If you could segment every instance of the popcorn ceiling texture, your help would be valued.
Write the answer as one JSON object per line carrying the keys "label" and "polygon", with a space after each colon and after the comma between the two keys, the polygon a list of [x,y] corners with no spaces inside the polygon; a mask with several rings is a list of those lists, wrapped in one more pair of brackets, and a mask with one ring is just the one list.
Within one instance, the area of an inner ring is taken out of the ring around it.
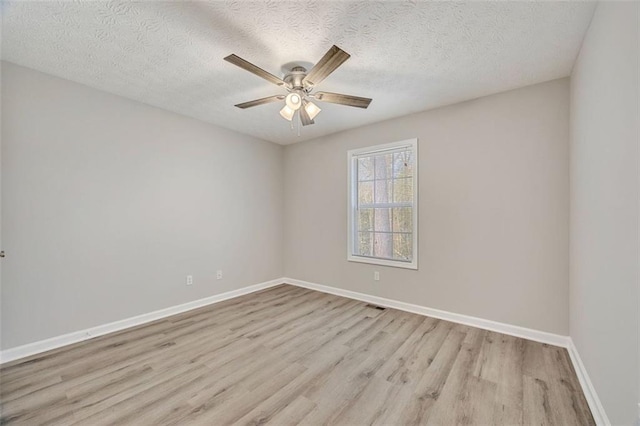
{"label": "popcorn ceiling texture", "polygon": [[[2,59],[280,144],[292,143],[410,113],[569,75],[594,9],[594,2],[477,2],[355,1],[255,2],[234,0],[209,2],[47,1],[11,1],[3,3]],[[278,114],[279,102],[242,111],[233,104],[284,92],[284,90],[222,60],[232,52],[280,77],[283,65],[295,62],[310,66],[334,43],[353,55],[346,63],[319,85],[318,89],[374,98],[368,110],[318,102],[323,110],[313,126],[302,128],[300,138]]]}

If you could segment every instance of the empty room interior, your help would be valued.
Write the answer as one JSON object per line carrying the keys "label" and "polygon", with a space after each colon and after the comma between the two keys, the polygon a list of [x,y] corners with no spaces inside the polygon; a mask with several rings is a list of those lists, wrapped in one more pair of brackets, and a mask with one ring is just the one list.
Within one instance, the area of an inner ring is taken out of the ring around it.
{"label": "empty room interior", "polygon": [[0,424],[14,425],[640,425],[640,67],[640,2],[470,1],[56,1],[1,1],[0,104]]}

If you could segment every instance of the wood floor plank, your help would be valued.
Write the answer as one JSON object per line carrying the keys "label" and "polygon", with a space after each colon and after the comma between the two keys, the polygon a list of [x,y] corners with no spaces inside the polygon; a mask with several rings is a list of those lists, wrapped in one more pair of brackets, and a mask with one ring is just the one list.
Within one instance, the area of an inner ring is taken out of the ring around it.
{"label": "wood floor plank", "polygon": [[[299,396],[298,390],[305,368],[297,364],[292,364],[282,369],[273,376],[272,380],[263,381],[259,387],[235,395],[224,403],[213,406],[197,406],[198,414],[197,421],[202,424],[231,424],[250,414],[255,410],[259,423],[266,423],[268,419],[262,408],[257,408],[262,404],[266,403],[275,415],[276,411],[270,402],[277,397],[279,402],[284,399],[284,405],[278,408],[283,409],[285,404]],[[239,423],[248,423],[247,419]]]}
{"label": "wood floor plank", "polygon": [[[383,379],[373,376],[367,380],[364,388],[354,396],[340,406],[341,408],[336,409],[337,403],[324,408],[330,415],[324,424],[341,424],[345,425],[362,424],[371,424],[377,419],[382,417],[389,409],[391,401],[395,398],[399,391],[400,387],[392,384]],[[316,413],[312,420],[323,420],[319,412]]]}
{"label": "wood floor plank", "polygon": [[496,384],[496,395],[494,419],[498,424],[518,424],[522,422],[523,365],[525,353],[524,340],[512,336],[487,334],[484,340],[480,357],[476,365],[474,375],[482,379]]}
{"label": "wood floor plank", "polygon": [[[301,424],[307,415],[316,408],[316,404],[303,396],[300,396],[296,398],[282,410],[272,417],[266,424],[274,426],[292,426]],[[238,424],[242,424],[240,421]]]}
{"label": "wood floor plank", "polygon": [[290,425],[489,424],[594,425],[593,420],[572,365],[565,349],[387,308],[380,310],[358,301],[287,285],[282,285],[6,364],[0,370],[0,424],[45,425],[200,425],[255,424]]}
{"label": "wood floor plank", "polygon": [[[452,424],[494,424],[486,416],[483,410],[481,419],[475,418],[476,412],[473,408],[480,407],[474,400],[481,400],[485,406],[493,407],[491,395],[487,395],[487,391],[492,392],[487,386],[482,386],[489,383],[473,376],[473,367],[479,358],[485,333],[478,333],[472,341],[467,343],[463,342],[455,358],[443,387],[437,396],[437,400],[428,416],[427,424],[435,425]],[[485,423],[479,423],[480,419]]]}
{"label": "wood floor plank", "polygon": [[554,417],[551,411],[550,397],[549,392],[549,387],[545,381],[541,379],[525,375],[523,378],[523,424],[533,424],[547,426],[554,424]]}

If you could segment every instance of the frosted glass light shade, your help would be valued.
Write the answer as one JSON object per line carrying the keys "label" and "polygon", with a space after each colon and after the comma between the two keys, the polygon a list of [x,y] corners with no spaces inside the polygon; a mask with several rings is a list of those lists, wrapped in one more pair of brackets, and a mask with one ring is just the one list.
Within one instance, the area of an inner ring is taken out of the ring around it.
{"label": "frosted glass light shade", "polygon": [[280,115],[284,118],[289,121],[291,121],[295,112],[295,110],[290,108],[286,105],[280,110]]}
{"label": "frosted glass light shade", "polygon": [[310,119],[312,120],[321,112],[321,108],[320,108],[315,104],[314,103],[309,101],[308,103],[307,101],[304,107]]}
{"label": "frosted glass light shade", "polygon": [[300,108],[302,101],[301,96],[297,93],[289,93],[285,99],[286,106],[295,111],[296,110]]}

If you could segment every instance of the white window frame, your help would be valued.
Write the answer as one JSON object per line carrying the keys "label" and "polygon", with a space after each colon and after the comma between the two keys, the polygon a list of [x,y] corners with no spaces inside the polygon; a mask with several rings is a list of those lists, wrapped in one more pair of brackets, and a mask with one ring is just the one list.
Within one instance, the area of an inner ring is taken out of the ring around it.
{"label": "white window frame", "polygon": [[[347,151],[348,175],[347,223],[348,230],[347,261],[418,270],[418,192],[418,139],[414,138],[405,140],[351,150]],[[412,211],[413,215],[412,252],[412,258],[411,262],[357,255],[355,254],[354,245],[357,240],[355,234],[357,231],[355,221],[357,217],[358,206],[357,197],[357,169],[356,165],[357,157],[366,154],[375,154],[381,152],[403,148],[409,146],[412,148],[414,161],[413,168],[413,200]]]}

